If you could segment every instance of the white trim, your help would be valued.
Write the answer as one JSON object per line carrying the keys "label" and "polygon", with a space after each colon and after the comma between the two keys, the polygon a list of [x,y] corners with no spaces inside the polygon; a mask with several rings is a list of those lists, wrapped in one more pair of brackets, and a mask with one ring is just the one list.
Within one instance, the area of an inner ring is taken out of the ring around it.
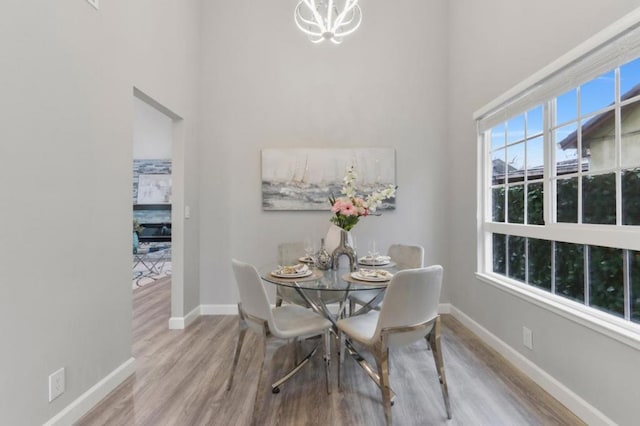
{"label": "white trim", "polygon": [[135,359],[131,357],[81,395],[43,425],[46,426],[70,425],[74,423],[93,408],[93,407],[130,376],[135,373]]}
{"label": "white trim", "polygon": [[183,329],[187,327],[197,319],[199,315],[201,315],[200,311],[201,307],[197,306],[184,317],[171,317],[169,320],[169,329],[175,330],[176,329]]}
{"label": "white trim", "polygon": [[[498,289],[560,316],[633,348],[640,351],[640,338],[639,327],[633,323],[616,318],[604,313],[599,317],[600,313],[570,300],[560,301],[545,291],[536,289],[525,284],[513,283],[502,277],[498,278],[482,273],[476,273],[476,277],[482,281]],[[613,322],[619,321],[620,325]],[[588,308],[589,312],[584,311]]]}
{"label": "white trim", "polygon": [[574,392],[506,343],[454,306],[451,306],[451,314],[465,326],[503,356],[536,383],[589,425],[616,425],[613,421]]}
{"label": "white trim", "polygon": [[212,304],[208,305],[200,305],[200,315],[238,315],[238,308],[236,304]]}

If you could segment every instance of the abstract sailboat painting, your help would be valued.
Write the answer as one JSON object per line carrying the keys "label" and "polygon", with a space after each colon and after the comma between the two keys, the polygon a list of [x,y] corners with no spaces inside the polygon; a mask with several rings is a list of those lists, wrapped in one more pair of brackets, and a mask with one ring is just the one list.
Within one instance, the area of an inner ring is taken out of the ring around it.
{"label": "abstract sailboat painting", "polygon": [[[263,210],[330,210],[328,199],[331,195],[340,196],[346,169],[351,166],[355,167],[358,177],[356,184],[359,190],[367,194],[391,184],[395,185],[395,150],[391,148],[338,148],[334,149],[314,148],[293,148],[289,149],[262,149],[262,202]],[[384,201],[378,210],[395,210],[395,197]]]}

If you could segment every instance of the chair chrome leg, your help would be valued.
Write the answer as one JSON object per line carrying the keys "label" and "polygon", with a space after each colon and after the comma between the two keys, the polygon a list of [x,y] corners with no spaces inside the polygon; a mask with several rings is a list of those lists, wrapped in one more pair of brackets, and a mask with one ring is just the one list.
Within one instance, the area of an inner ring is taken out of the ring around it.
{"label": "chair chrome leg", "polygon": [[262,418],[262,416],[258,416],[258,410],[261,406],[260,402],[261,403],[264,398],[263,396],[264,394],[262,383],[264,374],[265,374],[264,369],[265,364],[270,366],[270,363],[266,363],[269,351],[268,352],[268,348],[267,337],[263,335],[263,354],[262,358],[258,372],[258,383],[255,396],[252,417],[251,426],[257,426],[261,424],[259,420],[257,420]]}
{"label": "chair chrome leg", "polygon": [[346,349],[345,344],[345,335],[339,329],[338,334],[339,355],[338,366],[338,390],[341,391],[342,372],[343,364],[345,356]]}
{"label": "chair chrome leg", "polygon": [[446,378],[441,345],[440,344],[440,317],[437,317],[432,330],[428,337],[435,363],[440,383],[448,419],[452,418]]}
{"label": "chair chrome leg", "polygon": [[[379,387],[381,387],[380,379],[379,375],[360,353],[357,351],[349,341],[345,339],[345,350],[360,366],[369,376],[376,384]],[[392,402],[395,398],[395,394],[392,389],[389,388]]]}
{"label": "chair chrome leg", "polygon": [[380,387],[382,395],[382,399],[386,423],[388,426],[392,425],[391,408],[391,395],[389,379],[389,370],[388,366],[389,362],[389,352],[388,348],[378,346],[376,350],[375,358],[379,373],[380,379]]}
{"label": "chair chrome leg", "polygon": [[234,357],[229,379],[228,378],[227,392],[231,389],[235,372],[236,370],[241,350],[248,327],[245,320],[241,310],[241,306],[239,303],[238,307],[239,313],[239,330],[238,339],[236,345]]}
{"label": "chair chrome leg", "polygon": [[325,375],[327,390],[327,394],[330,395],[331,393],[330,382],[329,377],[330,359],[330,355],[329,351],[330,345],[329,337],[330,335],[327,330],[323,336],[322,335],[323,356],[325,367]]}
{"label": "chair chrome leg", "polygon": [[355,302],[353,300],[349,300],[349,316],[352,316],[355,310]]}

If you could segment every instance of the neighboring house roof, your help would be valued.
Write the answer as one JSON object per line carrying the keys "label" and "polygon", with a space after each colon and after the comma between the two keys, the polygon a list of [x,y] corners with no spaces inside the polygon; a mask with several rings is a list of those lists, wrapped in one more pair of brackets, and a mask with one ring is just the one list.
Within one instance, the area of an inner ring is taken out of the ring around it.
{"label": "neighboring house roof", "polygon": [[[529,181],[533,180],[542,179],[544,174],[544,166],[539,166],[532,167],[527,170],[517,169],[511,166],[508,166],[508,173],[507,180],[511,183],[524,181],[525,172]],[[576,158],[572,159],[566,160],[557,163],[556,170],[558,176],[577,172],[578,168],[578,162]],[[501,184],[505,183],[505,162],[498,159],[493,159],[493,180],[494,184]],[[588,171],[588,163],[582,163],[582,171]]]}
{"label": "neighboring house roof", "polygon": [[493,174],[496,175],[504,175],[508,169],[509,173],[510,173],[516,170],[513,166],[509,165],[504,161],[500,159],[493,159]]}
{"label": "neighboring house roof", "polygon": [[[614,126],[615,110],[610,110],[588,120],[582,127],[582,140],[585,141],[583,148],[588,148],[588,140],[589,136],[604,128],[613,128]],[[577,148],[577,129],[559,143],[560,147],[564,150]],[[621,96],[621,101],[640,95],[640,84],[638,84]]]}

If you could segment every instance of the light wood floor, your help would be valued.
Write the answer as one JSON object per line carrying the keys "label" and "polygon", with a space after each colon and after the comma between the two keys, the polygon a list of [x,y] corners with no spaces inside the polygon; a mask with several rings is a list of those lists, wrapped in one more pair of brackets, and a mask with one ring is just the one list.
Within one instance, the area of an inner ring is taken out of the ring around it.
{"label": "light wood floor", "polygon": [[[237,318],[232,316],[202,316],[185,330],[167,330],[170,311],[170,283],[158,282],[134,291],[133,354],[136,359],[136,372],[79,421],[80,425],[249,425],[254,411],[253,404],[257,386],[257,373],[262,355],[257,337],[248,332],[232,391],[225,391],[237,334]],[[583,423],[564,407],[514,368],[501,356],[486,346],[451,316],[444,316],[442,344],[451,400],[453,420],[447,421],[432,355],[421,342],[391,353],[391,386],[398,395],[392,413],[395,425],[578,425]],[[335,361],[331,378],[334,386],[332,395],[326,393],[321,357],[317,356],[283,387],[278,395],[267,391],[256,412],[259,425],[384,425],[384,417],[379,390],[352,359],[346,359],[342,392],[337,391]],[[275,353],[269,376],[262,382],[268,385],[294,363],[294,351],[290,346],[283,346]]]}

